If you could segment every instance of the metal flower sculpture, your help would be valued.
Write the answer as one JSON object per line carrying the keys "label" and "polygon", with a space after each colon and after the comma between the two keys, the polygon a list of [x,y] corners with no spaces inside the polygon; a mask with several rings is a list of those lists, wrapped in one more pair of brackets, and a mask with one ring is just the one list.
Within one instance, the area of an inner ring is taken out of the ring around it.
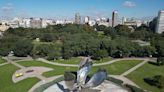
{"label": "metal flower sculpture", "polygon": [[[91,78],[87,81],[88,74],[91,69],[93,64],[92,63],[89,58],[85,58],[84,60],[80,62],[79,66],[79,70],[78,70],[75,78],[74,76],[74,80],[71,82],[74,82],[71,86],[69,81],[69,84],[67,80],[66,82],[65,80],[67,87],[74,87],[72,88],[68,88],[73,91],[78,91],[78,92],[83,89],[87,89],[98,86],[99,85],[107,78],[107,72],[104,70],[99,69]],[[68,73],[67,75],[64,76],[67,77],[68,77]],[[72,76],[73,78],[73,75]]]}

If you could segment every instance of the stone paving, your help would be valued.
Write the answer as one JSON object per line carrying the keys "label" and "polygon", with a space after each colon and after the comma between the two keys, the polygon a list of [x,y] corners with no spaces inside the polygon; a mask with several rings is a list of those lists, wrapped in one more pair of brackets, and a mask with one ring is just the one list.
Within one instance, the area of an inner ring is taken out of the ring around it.
{"label": "stone paving", "polygon": [[[105,81],[100,85],[96,87],[89,89],[92,90],[94,91],[86,91],[89,92],[129,92],[127,90],[123,88],[112,82],[105,80],[107,81]],[[66,86],[64,81],[62,81],[57,84],[55,84],[51,86],[42,92],[65,92],[63,90],[69,89],[66,87],[68,86]],[[59,87],[60,85],[60,89]],[[84,92],[86,92],[85,90]]]}
{"label": "stone paving", "polygon": [[[26,68],[25,68],[18,70],[13,74],[12,79],[14,83],[16,83],[27,78],[34,77],[36,77],[40,79],[41,80],[45,80],[47,79],[43,76],[41,75],[45,72],[52,71],[53,69],[52,68],[42,67],[28,67]],[[15,75],[19,74],[22,73],[23,75],[18,77]]]}
{"label": "stone paving", "polygon": [[[59,76],[55,76],[53,77],[47,78],[44,80],[42,80],[35,84],[28,92],[33,92],[34,90],[42,85],[50,82],[63,76],[61,75],[57,75]],[[55,91],[54,90],[54,92],[55,92]]]}

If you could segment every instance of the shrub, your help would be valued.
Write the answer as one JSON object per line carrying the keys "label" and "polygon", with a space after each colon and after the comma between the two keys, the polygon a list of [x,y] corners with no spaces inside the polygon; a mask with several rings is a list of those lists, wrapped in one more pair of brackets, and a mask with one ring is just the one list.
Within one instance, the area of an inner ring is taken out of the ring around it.
{"label": "shrub", "polygon": [[65,72],[64,75],[64,80],[66,81],[70,81],[75,80],[75,75],[73,73],[69,72]]}
{"label": "shrub", "polygon": [[118,79],[116,79],[112,77],[107,77],[107,80],[111,81],[119,85],[122,85],[123,83],[123,81]]}
{"label": "shrub", "polygon": [[33,46],[33,45],[30,40],[18,40],[20,41],[16,42],[13,50],[14,51],[14,55],[22,57],[20,56],[26,56],[30,54],[32,50]]}
{"label": "shrub", "polygon": [[155,86],[159,88],[164,88],[164,76],[160,75],[157,75],[151,78],[144,78],[144,81],[150,85]]}
{"label": "shrub", "polygon": [[126,86],[130,91],[131,92],[145,92],[143,90],[137,87],[127,84],[125,84],[125,88]]}
{"label": "shrub", "polygon": [[157,64],[160,65],[164,65],[164,57],[161,57],[157,58]]}

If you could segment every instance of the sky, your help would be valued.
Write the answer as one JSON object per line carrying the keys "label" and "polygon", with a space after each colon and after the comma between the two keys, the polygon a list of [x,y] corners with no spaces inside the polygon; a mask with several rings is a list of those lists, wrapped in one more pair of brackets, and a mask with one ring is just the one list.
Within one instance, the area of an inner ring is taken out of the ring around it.
{"label": "sky", "polygon": [[67,19],[74,18],[75,13],[79,12],[81,16],[90,16],[94,18],[105,17],[109,17],[110,19],[112,15],[112,11],[116,10],[119,12],[119,16],[124,17],[122,16],[129,17],[134,17],[139,18],[146,17],[157,16],[159,10],[160,10],[164,9],[164,0],[0,0],[0,17],[4,17],[2,18],[9,17],[39,17],[48,18]]}

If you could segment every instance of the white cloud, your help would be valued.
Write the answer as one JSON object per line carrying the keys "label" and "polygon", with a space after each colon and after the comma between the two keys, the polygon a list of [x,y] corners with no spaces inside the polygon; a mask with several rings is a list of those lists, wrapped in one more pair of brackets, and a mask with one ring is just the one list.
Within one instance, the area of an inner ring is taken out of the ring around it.
{"label": "white cloud", "polygon": [[123,6],[128,7],[135,7],[136,6],[135,2],[129,1],[125,1],[123,4]]}
{"label": "white cloud", "polygon": [[14,8],[12,3],[8,3],[0,8],[3,10],[1,11],[6,12],[11,12],[15,9]]}

